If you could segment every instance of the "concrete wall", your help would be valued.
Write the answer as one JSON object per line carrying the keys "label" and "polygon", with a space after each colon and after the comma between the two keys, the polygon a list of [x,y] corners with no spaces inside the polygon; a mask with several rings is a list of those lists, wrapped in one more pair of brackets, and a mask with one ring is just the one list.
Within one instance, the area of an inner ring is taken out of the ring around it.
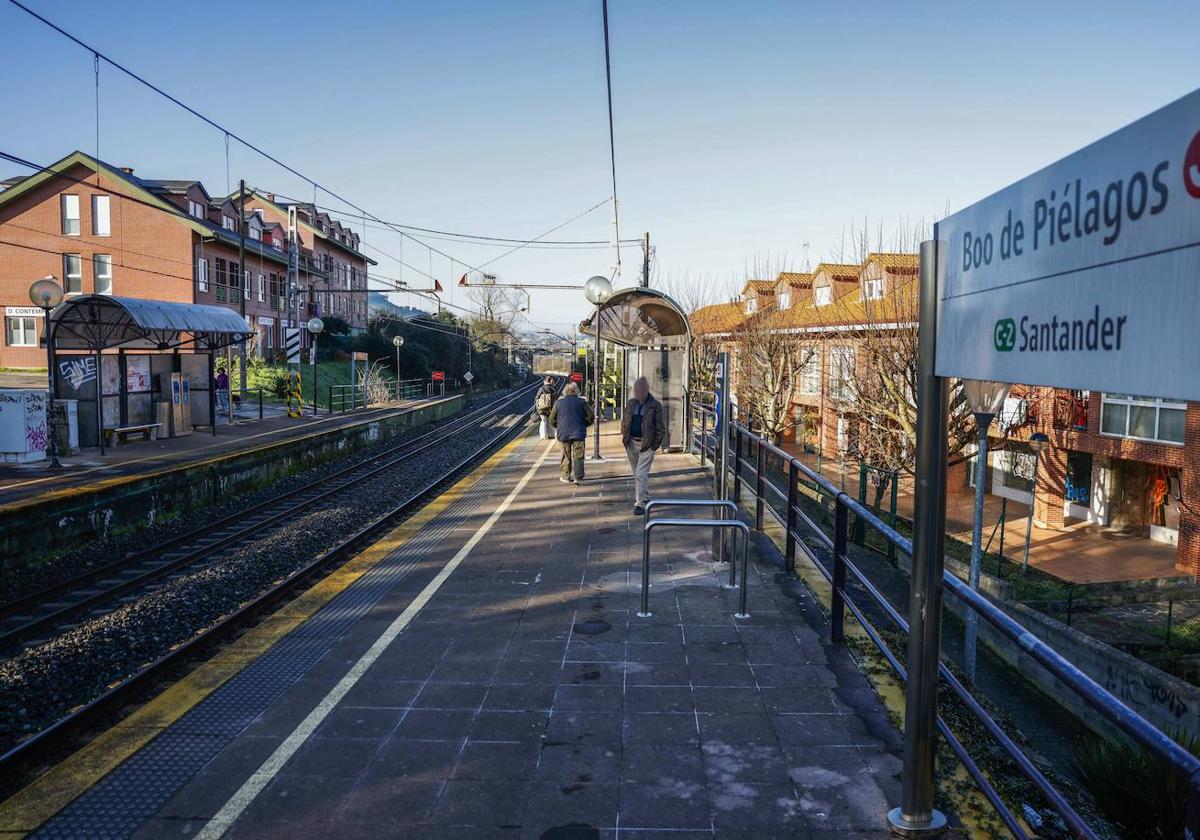
{"label": "concrete wall", "polygon": [[218,503],[266,485],[320,463],[347,455],[379,441],[384,441],[413,426],[422,425],[458,412],[464,403],[461,394],[434,403],[340,427],[236,453],[124,479],[113,480],[47,497],[36,497],[0,507],[0,571],[36,562],[46,554],[62,550],[81,539],[91,540],[116,530],[132,529]]}

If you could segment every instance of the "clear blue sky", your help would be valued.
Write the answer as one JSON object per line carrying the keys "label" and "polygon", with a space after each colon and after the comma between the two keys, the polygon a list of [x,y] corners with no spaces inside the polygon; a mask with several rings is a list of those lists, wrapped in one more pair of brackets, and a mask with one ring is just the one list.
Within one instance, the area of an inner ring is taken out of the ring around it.
{"label": "clear blue sky", "polygon": [[[951,3],[645,2],[610,0],[621,235],[652,233],[660,276],[739,280],[754,257],[785,255],[798,268],[807,242],[812,263],[835,253],[845,229],[864,220],[891,231],[903,218],[930,220],[965,205],[1197,87],[1194,3]],[[384,219],[431,227],[508,236],[536,236],[610,194],[600,0],[290,3],[28,2],[31,6],[192,105]],[[0,0],[6,59],[0,94],[0,149],[43,163],[96,144],[92,56]],[[111,69],[102,66],[100,155],[149,177],[200,177],[215,194],[226,186],[224,137]],[[579,282],[612,264],[607,251],[525,250],[492,266],[506,281]],[[312,188],[234,144],[230,178],[304,198]],[[566,323],[587,313],[580,294],[539,292],[533,297],[533,320]],[[604,207],[553,236],[602,240],[610,235],[610,212]],[[500,253],[494,249],[435,241],[434,245],[473,265]],[[398,255],[399,236],[368,229],[366,241]],[[641,251],[624,251],[625,283],[635,282]],[[406,241],[404,259],[428,270],[427,252]],[[450,288],[450,261],[435,255],[432,271]],[[397,277],[400,268],[383,258],[378,273]]]}

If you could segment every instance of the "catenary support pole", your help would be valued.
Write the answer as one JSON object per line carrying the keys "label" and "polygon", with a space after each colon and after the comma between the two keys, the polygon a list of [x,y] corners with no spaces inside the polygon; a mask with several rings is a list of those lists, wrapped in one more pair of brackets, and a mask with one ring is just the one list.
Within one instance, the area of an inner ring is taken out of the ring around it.
{"label": "catenary support pole", "polygon": [[[729,499],[727,480],[730,418],[729,371],[729,352],[720,352],[717,357],[716,374],[716,386],[717,390],[715,403],[716,413],[714,420],[714,441],[718,449],[714,456],[714,472],[716,479],[716,496],[720,501]],[[725,538],[723,529],[719,529],[715,551],[716,561],[725,560]],[[724,512],[717,514],[723,518]]]}
{"label": "catenary support pole", "polygon": [[937,695],[944,549],[947,383],[935,374],[935,363],[939,244],[935,240],[921,243],[920,264],[917,390],[917,424],[914,534],[909,614],[910,630],[908,646],[901,805],[887,815],[893,833],[902,837],[931,837],[945,832],[946,818],[934,808],[934,782],[937,728]]}
{"label": "catenary support pole", "polygon": [[[239,268],[240,272],[239,309],[242,319],[246,320],[246,302],[249,291],[250,277],[246,267],[245,250],[245,202],[246,198],[245,181],[240,179],[239,184]],[[247,389],[247,353],[246,340],[239,342],[239,390],[241,402],[245,404]],[[232,412],[232,398],[230,402]]]}

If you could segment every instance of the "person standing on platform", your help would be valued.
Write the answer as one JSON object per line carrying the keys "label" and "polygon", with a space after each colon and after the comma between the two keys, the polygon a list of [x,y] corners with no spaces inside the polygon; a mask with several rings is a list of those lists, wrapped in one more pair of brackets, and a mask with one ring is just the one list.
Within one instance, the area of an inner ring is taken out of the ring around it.
{"label": "person standing on platform", "polygon": [[556,430],[556,435],[562,449],[560,482],[581,484],[584,477],[584,457],[587,429],[595,420],[592,408],[580,397],[578,385],[570,381],[564,388],[562,396],[554,403],[549,416],[549,422]]}
{"label": "person standing on platform", "polygon": [[220,369],[217,374],[215,383],[216,387],[217,409],[222,412],[228,411],[229,403],[229,378],[227,373],[224,369]]}
{"label": "person standing on platform", "polygon": [[554,378],[548,376],[539,390],[536,399],[536,408],[540,418],[540,437],[546,440],[554,439],[553,427],[549,419],[552,410],[557,397]]}
{"label": "person standing on platform", "polygon": [[634,383],[634,396],[628,403],[622,416],[622,439],[634,479],[635,491],[634,515],[642,516],[644,512],[644,507],[649,500],[649,477],[655,453],[662,445],[665,435],[665,430],[661,403],[651,395],[648,380],[640,376]]}

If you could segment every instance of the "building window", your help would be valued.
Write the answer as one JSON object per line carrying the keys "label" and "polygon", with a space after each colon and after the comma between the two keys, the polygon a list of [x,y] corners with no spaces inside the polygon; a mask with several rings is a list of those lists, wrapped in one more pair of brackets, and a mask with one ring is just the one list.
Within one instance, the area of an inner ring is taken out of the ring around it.
{"label": "building window", "polygon": [[223,286],[228,285],[227,260],[218,257],[215,261],[215,281],[217,286]]}
{"label": "building window", "polygon": [[68,294],[82,294],[82,259],[80,254],[63,254],[64,291]]}
{"label": "building window", "polygon": [[854,373],[855,353],[854,348],[845,346],[831,347],[830,398],[840,402],[851,402],[854,397]]}
{"label": "building window", "polygon": [[190,199],[188,201],[188,212],[190,216],[202,220],[206,218],[205,205]]}
{"label": "building window", "polygon": [[233,217],[223,214],[222,217],[222,225],[224,229],[236,232],[236,225]]}
{"label": "building window", "polygon": [[94,236],[111,236],[110,202],[110,197],[105,195],[92,195],[92,231]]}
{"label": "building window", "polygon": [[781,310],[785,310],[789,308],[791,303],[790,296],[790,292],[781,292],[778,297],[778,308]]}
{"label": "building window", "polygon": [[6,316],[6,335],[7,345],[11,347],[37,347],[37,341],[36,318],[24,316]]}
{"label": "building window", "polygon": [[257,297],[258,301],[263,302],[265,299],[265,275],[260,273],[258,276],[258,292]]}
{"label": "building window", "polygon": [[252,278],[250,270],[243,270],[243,297],[245,300],[249,300],[251,296],[251,282]]}
{"label": "building window", "polygon": [[197,262],[197,287],[200,292],[204,292],[208,291],[208,259],[200,258]]}
{"label": "building window", "polygon": [[882,299],[884,295],[884,282],[883,278],[876,278],[863,281],[863,298],[866,300],[875,300]]}
{"label": "building window", "polygon": [[756,298],[750,297],[745,300],[745,310],[748,314],[752,314],[756,312],[758,307],[758,302]]}
{"label": "building window", "polygon": [[801,375],[800,390],[802,394],[813,395],[820,393],[821,375],[821,352],[819,346],[802,346],[800,350],[801,358]]}
{"label": "building window", "polygon": [[1100,430],[1103,435],[1183,445],[1186,414],[1186,403],[1172,401],[1151,397],[1103,393]]}
{"label": "building window", "polygon": [[252,240],[261,241],[262,237],[262,233],[260,229],[253,225],[249,226],[249,235]]}
{"label": "building window", "polygon": [[832,303],[832,287],[827,285],[823,286],[814,287],[813,294],[813,302],[815,306],[823,306]]}
{"label": "building window", "polygon": [[112,294],[112,256],[105,254],[95,254],[93,258],[94,268],[94,285],[96,294]]}
{"label": "building window", "polygon": [[62,234],[76,236],[80,235],[80,199],[78,195],[62,194],[61,199]]}
{"label": "building window", "polygon": [[1031,493],[1034,485],[1034,476],[1037,458],[1029,447],[1023,444],[1012,442],[1008,448],[995,453],[995,465],[999,468],[1003,486],[1026,493]]}

